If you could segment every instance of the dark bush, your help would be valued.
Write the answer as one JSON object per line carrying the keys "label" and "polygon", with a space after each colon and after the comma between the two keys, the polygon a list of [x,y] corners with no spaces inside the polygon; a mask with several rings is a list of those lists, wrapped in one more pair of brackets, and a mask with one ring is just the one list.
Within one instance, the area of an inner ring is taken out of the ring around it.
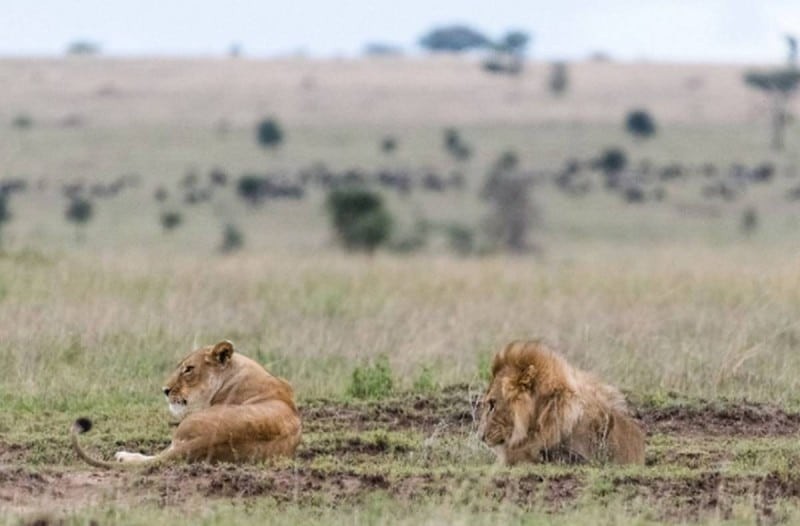
{"label": "dark bush", "polygon": [[600,157],[596,159],[594,166],[606,174],[619,173],[625,169],[628,161],[627,156],[623,150],[619,148],[608,148],[601,153]]}
{"label": "dark bush", "polygon": [[239,178],[237,185],[237,192],[239,196],[253,206],[259,205],[266,197],[267,179],[261,176],[252,174],[245,174]]}
{"label": "dark bush", "polygon": [[78,196],[70,199],[70,202],[65,213],[66,219],[76,225],[76,239],[78,242],[82,241],[82,229],[91,218],[93,213],[93,206],[90,200],[83,197]]}
{"label": "dark bush", "polygon": [[392,229],[392,218],[388,211],[385,207],[381,195],[363,188],[353,187],[346,187],[332,190],[328,195],[326,202],[327,209],[337,236],[345,248],[349,250],[362,250],[371,252],[389,239]]}
{"label": "dark bush", "polygon": [[0,193],[0,242],[2,242],[2,229],[5,224],[10,221],[12,216],[10,211],[8,194],[4,193]]}
{"label": "dark bush", "polygon": [[396,150],[397,146],[397,141],[395,137],[391,136],[385,136],[381,141],[380,147],[382,152],[386,154],[391,154]]}
{"label": "dark bush", "polygon": [[25,114],[16,115],[12,121],[12,127],[23,130],[24,129],[30,129],[33,125],[33,119],[29,115]]}
{"label": "dark bush", "polygon": [[162,226],[165,231],[170,231],[178,227],[182,222],[182,215],[177,211],[165,211],[161,213],[160,220]]}
{"label": "dark bush", "polygon": [[260,145],[265,148],[272,148],[280,146],[284,139],[284,134],[282,128],[276,120],[272,118],[265,118],[257,126],[257,140]]}
{"label": "dark bush", "polygon": [[82,225],[86,223],[92,218],[93,208],[91,201],[81,197],[76,197],[71,200],[66,211],[66,216],[67,220],[76,224],[77,225]]}
{"label": "dark bush", "polygon": [[626,118],[625,123],[626,130],[634,137],[644,139],[652,136],[657,132],[655,121],[648,111],[640,109],[629,112]]}
{"label": "dark bush", "polygon": [[453,128],[446,128],[444,131],[444,146],[446,151],[457,161],[466,161],[471,157],[472,149],[463,139],[457,129]]}
{"label": "dark bush", "polygon": [[224,226],[222,240],[220,246],[220,251],[223,253],[230,253],[241,249],[244,244],[244,236],[240,230],[234,225],[229,223]]}

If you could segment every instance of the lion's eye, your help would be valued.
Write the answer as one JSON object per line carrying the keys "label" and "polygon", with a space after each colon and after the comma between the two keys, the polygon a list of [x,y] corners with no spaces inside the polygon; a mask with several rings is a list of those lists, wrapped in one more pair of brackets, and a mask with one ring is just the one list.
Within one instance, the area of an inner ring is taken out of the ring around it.
{"label": "lion's eye", "polygon": [[191,373],[194,369],[194,366],[188,365],[190,366],[186,366],[183,371],[183,374],[187,374]]}
{"label": "lion's eye", "polygon": [[487,401],[489,412],[493,412],[495,408],[496,403],[494,399],[491,399]]}

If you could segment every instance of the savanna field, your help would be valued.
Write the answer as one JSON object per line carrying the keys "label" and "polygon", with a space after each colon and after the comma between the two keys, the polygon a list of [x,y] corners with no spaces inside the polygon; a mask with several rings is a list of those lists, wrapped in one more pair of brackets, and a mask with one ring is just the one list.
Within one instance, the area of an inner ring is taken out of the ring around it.
{"label": "savanna field", "polygon": [[[3,523],[100,524],[385,524],[657,524],[661,523],[792,524],[800,520],[800,395],[800,313],[798,127],[790,126],[784,153],[769,150],[768,100],[742,83],[743,67],[710,65],[583,63],[570,65],[570,88],[560,97],[547,91],[548,64],[532,64],[521,77],[489,76],[468,59],[278,60],[122,60],[116,59],[0,60],[0,170],[11,218],[0,229],[0,519]],[[550,464],[502,467],[474,435],[473,406],[487,384],[492,355],[510,339],[544,338],[578,367],[595,372],[624,391],[648,435],[645,467]],[[115,472],[92,468],[75,457],[67,432],[75,417],[90,416],[96,428],[83,439],[88,448],[108,459],[119,449],[152,453],[168,446],[172,428],[160,386],[173,367],[191,349],[223,339],[293,384],[304,421],[304,438],[295,458],[258,465],[179,465]],[[395,221],[391,241],[371,254],[347,252],[338,245],[325,212],[326,194],[337,179],[362,182],[382,195]],[[510,151],[529,186],[528,248],[514,253],[493,249],[483,230],[493,212],[482,188],[499,156]],[[659,125],[654,138],[632,139],[623,128],[624,115],[633,108],[647,108]],[[609,148],[621,148],[628,160],[614,188],[594,161]],[[260,148],[254,129],[267,116],[279,121],[286,137],[279,148]],[[453,127],[472,152],[466,160],[447,153],[443,132]],[[244,197],[238,182],[246,175],[271,181],[263,195]],[[67,221],[65,211],[78,197],[92,203],[86,222]],[[397,143],[392,152],[380,147],[387,136]],[[180,216],[175,225],[164,223],[167,212]]]}

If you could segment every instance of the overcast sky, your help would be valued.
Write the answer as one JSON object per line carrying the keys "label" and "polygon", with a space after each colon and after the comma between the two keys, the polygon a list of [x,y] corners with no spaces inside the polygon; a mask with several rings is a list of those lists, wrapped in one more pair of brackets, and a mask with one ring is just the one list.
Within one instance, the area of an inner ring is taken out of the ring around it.
{"label": "overcast sky", "polygon": [[784,33],[800,33],[800,0],[354,0],[0,0],[0,55],[60,55],[68,43],[80,38],[98,42],[108,55],[220,55],[234,43],[239,43],[245,55],[261,57],[303,53],[312,56],[356,56],[367,42],[389,42],[415,52],[418,37],[432,26],[464,22],[494,37],[511,28],[521,28],[534,34],[532,57],[540,59],[580,59],[595,51],[604,51],[616,59],[637,60],[755,62],[778,62],[785,59]]}

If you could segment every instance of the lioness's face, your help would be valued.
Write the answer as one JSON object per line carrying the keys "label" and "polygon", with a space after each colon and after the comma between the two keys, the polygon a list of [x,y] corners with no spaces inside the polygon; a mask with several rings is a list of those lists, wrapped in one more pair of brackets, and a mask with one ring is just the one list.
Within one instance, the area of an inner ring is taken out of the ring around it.
{"label": "lioness's face", "polygon": [[509,406],[502,393],[500,378],[495,377],[481,400],[479,401],[477,411],[479,424],[477,433],[479,438],[489,446],[494,447],[504,444],[511,437],[513,426],[513,416]]}
{"label": "lioness's face", "polygon": [[233,346],[228,342],[221,342],[216,345],[201,348],[191,353],[181,361],[167,380],[163,388],[171,413],[178,418],[182,418],[194,411],[209,407],[212,399],[222,384],[223,376],[227,369],[233,352]]}

